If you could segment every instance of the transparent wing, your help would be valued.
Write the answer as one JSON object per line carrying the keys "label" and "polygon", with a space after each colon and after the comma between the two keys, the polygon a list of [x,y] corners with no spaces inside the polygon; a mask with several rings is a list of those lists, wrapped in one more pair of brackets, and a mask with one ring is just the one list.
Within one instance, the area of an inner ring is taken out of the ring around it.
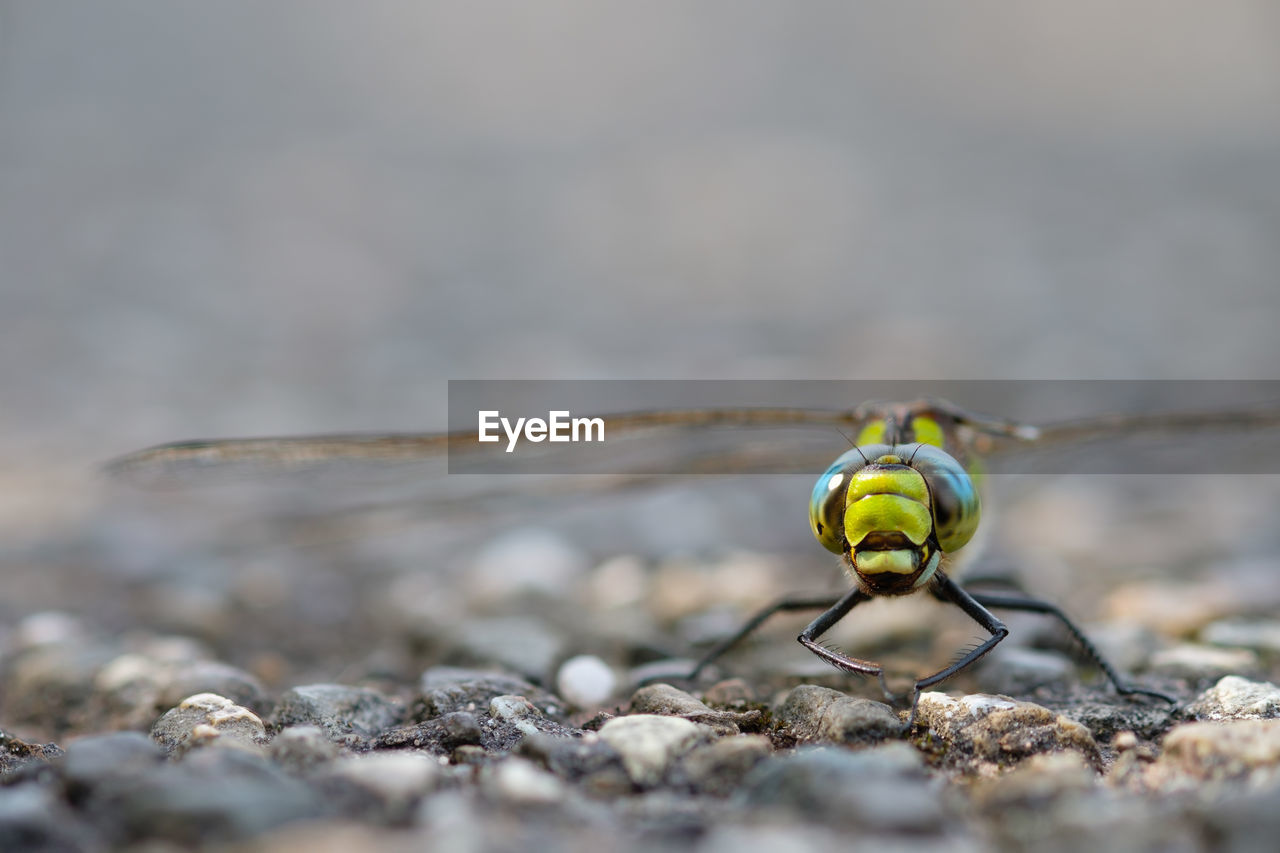
{"label": "transparent wing", "polygon": [[1207,411],[1119,413],[1042,425],[1035,442],[1004,442],[990,456],[992,472],[1047,474],[1257,474],[1280,473],[1280,405]]}
{"label": "transparent wing", "polygon": [[[813,477],[850,447],[867,411],[796,408],[721,408],[644,412],[607,417],[610,443],[595,473],[555,474],[559,459],[573,458],[576,471],[583,471],[580,448],[544,450],[535,456],[537,473],[448,475],[456,459],[504,461],[502,445],[478,445],[470,433],[347,434],[191,441],[161,445],[119,458],[106,467],[113,480],[148,486],[150,508],[169,508],[178,489],[183,511],[235,530],[220,536],[228,542],[325,542],[377,535],[409,525],[437,524],[471,537],[522,516],[562,515],[568,505],[597,503],[603,496],[637,490],[667,489],[731,477],[706,475],[759,475],[753,480],[719,484],[728,494],[775,490],[789,502],[792,524],[775,527],[808,536],[803,514]],[[1276,471],[1280,462],[1280,410],[1280,406],[1200,412],[1118,414],[1043,425],[1036,432],[996,418],[976,418],[965,438],[992,473],[1179,473]],[[617,516],[598,525],[617,524]]]}
{"label": "transparent wing", "polygon": [[[670,492],[707,479],[704,474],[770,475],[823,469],[850,445],[846,437],[855,421],[852,413],[820,410],[740,408],[648,412],[609,418],[609,436],[624,439],[611,445],[598,473],[563,475],[549,473],[449,475],[450,447],[465,442],[469,460],[502,459],[502,447],[474,445],[474,436],[455,433],[326,435],[180,442],[153,447],[118,459],[106,466],[110,481],[126,484],[131,499],[145,502],[147,512],[194,514],[218,532],[210,536],[251,549],[282,543],[316,545],[382,535],[413,526],[434,526],[462,540],[490,536],[501,527],[553,518],[557,522],[584,506],[604,514],[600,499],[617,493]],[[720,484],[736,494],[718,502],[729,507],[750,494],[782,489],[788,504],[794,502],[795,524],[784,527],[808,535],[803,516],[809,473],[799,478],[766,477],[767,482]],[[621,504],[613,515],[582,522],[588,528],[624,528],[630,510]],[[540,455],[538,471],[556,471],[556,453],[577,456],[572,449]]]}

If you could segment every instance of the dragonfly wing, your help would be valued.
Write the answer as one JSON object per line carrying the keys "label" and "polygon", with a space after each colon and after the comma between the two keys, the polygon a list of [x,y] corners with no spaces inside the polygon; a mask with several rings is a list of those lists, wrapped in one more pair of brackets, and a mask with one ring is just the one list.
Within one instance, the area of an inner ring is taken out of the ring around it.
{"label": "dragonfly wing", "polygon": [[[608,495],[692,486],[714,475],[780,475],[802,470],[805,475],[771,487],[786,490],[798,522],[792,528],[808,534],[803,518],[813,471],[820,471],[848,447],[848,414],[792,409],[739,409],[646,413],[610,419],[609,446],[596,449],[595,469],[585,465],[577,448],[560,446],[536,456],[532,465],[510,465],[500,445],[476,446],[472,434],[359,434],[179,442],[147,449],[108,464],[108,478],[138,499],[167,510],[201,514],[219,530],[233,529],[235,540],[320,542],[376,535],[411,525],[489,528],[564,515],[574,504],[589,503]],[[769,492],[759,483],[728,485],[737,501],[754,492]],[[461,456],[470,470],[506,472],[449,474]],[[561,459],[577,474],[554,474]]]}
{"label": "dragonfly wing", "polygon": [[1040,426],[1038,439],[1031,442],[995,441],[987,457],[992,473],[1048,474],[1145,474],[1280,473],[1280,407],[1193,412],[1118,414]]}

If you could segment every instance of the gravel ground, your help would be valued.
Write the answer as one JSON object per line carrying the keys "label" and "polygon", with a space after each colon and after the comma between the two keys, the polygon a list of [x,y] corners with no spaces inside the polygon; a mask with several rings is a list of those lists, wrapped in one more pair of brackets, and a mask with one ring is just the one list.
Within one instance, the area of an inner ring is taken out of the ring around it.
{"label": "gravel ground", "polygon": [[[1013,619],[1014,635],[988,661],[921,698],[915,727],[870,684],[827,669],[793,643],[796,625],[780,623],[695,684],[684,680],[690,654],[731,630],[743,613],[790,587],[827,588],[838,576],[827,559],[748,552],[658,557],[637,552],[601,554],[579,547],[570,529],[520,527],[473,551],[461,574],[423,572],[416,561],[374,572],[340,548],[248,554],[193,550],[184,559],[200,571],[137,567],[104,586],[102,571],[83,573],[90,547],[33,550],[11,588],[0,678],[0,721],[5,745],[0,786],[0,848],[40,850],[293,849],[514,849],[825,849],[850,841],[902,849],[1270,849],[1280,797],[1280,634],[1274,566],[1240,555],[1185,579],[1106,580],[1088,632],[1138,683],[1172,693],[1178,703],[1120,698],[1075,660],[1065,639],[1035,620]],[[853,653],[886,659],[898,690],[907,676],[949,657],[978,631],[944,609],[909,599],[874,605],[837,640]],[[1174,535],[1147,501],[1129,517],[1116,516],[1085,535],[1107,542],[1110,523],[1144,536]],[[1032,525],[1037,505],[1062,508],[1073,491],[1060,487],[1020,500],[1012,520]],[[51,582],[65,607],[33,613]],[[133,529],[135,557],[158,541]],[[223,567],[225,584],[209,584],[209,566]]]}

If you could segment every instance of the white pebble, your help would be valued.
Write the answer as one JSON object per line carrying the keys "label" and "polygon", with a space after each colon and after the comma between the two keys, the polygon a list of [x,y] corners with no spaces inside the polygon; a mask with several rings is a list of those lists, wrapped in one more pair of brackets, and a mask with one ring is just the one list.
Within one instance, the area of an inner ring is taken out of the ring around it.
{"label": "white pebble", "polygon": [[644,786],[657,785],[676,758],[688,751],[703,739],[703,731],[691,721],[678,717],[643,714],[636,714],[609,720],[599,729],[599,737],[619,753],[627,773],[635,783]]}
{"label": "white pebble", "polygon": [[579,655],[565,661],[560,667],[556,677],[556,684],[559,695],[571,705],[580,708],[592,708],[602,703],[612,696],[617,684],[617,679],[613,671],[603,660],[593,655]]}
{"label": "white pebble", "polygon": [[493,768],[488,778],[488,787],[501,799],[510,803],[536,805],[549,805],[562,801],[566,792],[564,784],[559,778],[523,759],[511,757],[506,759]]}

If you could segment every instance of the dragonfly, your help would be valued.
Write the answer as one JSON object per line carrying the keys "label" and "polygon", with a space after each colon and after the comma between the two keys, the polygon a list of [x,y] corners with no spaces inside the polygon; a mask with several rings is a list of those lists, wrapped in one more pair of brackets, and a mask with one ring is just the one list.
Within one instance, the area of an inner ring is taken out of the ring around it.
{"label": "dragonfly", "polygon": [[[823,470],[813,488],[809,504],[810,529],[818,544],[841,559],[849,589],[840,595],[790,595],[766,605],[703,656],[687,675],[695,683],[713,664],[779,612],[821,611],[796,638],[802,647],[839,671],[877,678],[886,695],[891,696],[882,664],[854,656],[822,643],[822,637],[859,605],[876,598],[926,594],[960,609],[988,635],[949,665],[914,681],[904,731],[912,730],[921,693],[977,663],[1010,634],[993,609],[1039,613],[1059,622],[1119,695],[1175,702],[1174,696],[1126,680],[1061,607],[1029,595],[968,590],[951,573],[981,522],[981,460],[1024,449],[1104,441],[1139,434],[1172,435],[1230,430],[1247,435],[1280,426],[1280,407],[1114,415],[1035,426],[975,413],[941,399],[927,398],[905,403],[870,402],[849,410],[741,407],[646,411],[603,417],[608,435],[626,440],[644,436],[671,445],[673,437],[727,429],[737,432],[802,427],[843,435],[851,445]],[[474,432],[345,434],[186,441],[165,444],[132,453],[109,464],[108,471],[119,477],[196,473],[231,467],[270,471],[346,462],[372,461],[397,464],[476,450]],[[610,490],[662,481],[671,472],[734,473],[794,470],[798,462],[785,442],[733,442],[714,452],[701,445],[668,452],[657,466],[635,466],[602,476],[557,478],[558,488]],[[499,493],[508,495],[516,478],[500,478]],[[466,500],[486,500],[484,493]]]}

